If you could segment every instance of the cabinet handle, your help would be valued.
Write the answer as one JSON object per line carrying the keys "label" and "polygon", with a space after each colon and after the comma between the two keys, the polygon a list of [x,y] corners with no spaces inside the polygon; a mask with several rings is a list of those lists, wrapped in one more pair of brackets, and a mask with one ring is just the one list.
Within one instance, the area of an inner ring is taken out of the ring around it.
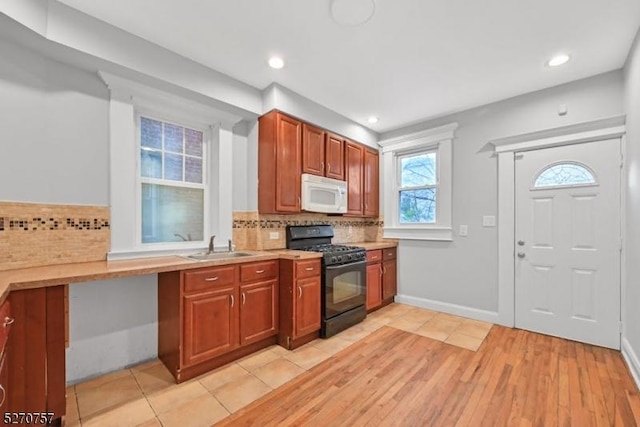
{"label": "cabinet handle", "polygon": [[0,407],[2,407],[4,405],[6,397],[6,391],[3,385],[1,383],[0,385],[0,389],[2,392],[2,400],[0,402]]}
{"label": "cabinet handle", "polygon": [[327,172],[331,172],[331,168],[330,163],[327,163]]}
{"label": "cabinet handle", "polygon": [[204,280],[209,282],[218,280],[219,277],[217,276],[213,277],[204,278],[206,279]]}
{"label": "cabinet handle", "polygon": [[298,285],[299,297],[300,299],[302,296],[302,292],[303,292],[301,287],[299,286]]}
{"label": "cabinet handle", "polygon": [[300,207],[301,203],[301,198],[302,197],[298,196],[298,204]]}
{"label": "cabinet handle", "polygon": [[3,325],[3,327],[6,327],[14,323],[15,322],[15,318],[7,317],[5,317]]}
{"label": "cabinet handle", "polygon": [[232,295],[230,295],[231,307],[235,306],[234,305],[234,296]]}
{"label": "cabinet handle", "polygon": [[387,268],[386,270],[386,266],[384,266],[383,269],[383,274],[386,274]]}
{"label": "cabinet handle", "polygon": [[325,166],[324,162],[321,162],[321,170],[324,171],[325,167]]}
{"label": "cabinet handle", "polygon": [[242,305],[245,305],[246,299],[245,292],[243,292],[242,295]]}
{"label": "cabinet handle", "polygon": [[306,271],[312,271],[315,269],[312,267],[308,267],[307,266]]}
{"label": "cabinet handle", "polygon": [[258,274],[261,274],[265,272],[265,270],[263,269],[261,270],[256,270],[257,275]]}
{"label": "cabinet handle", "polygon": [[381,265],[379,266],[380,274],[381,275],[385,274],[384,273],[383,266]]}

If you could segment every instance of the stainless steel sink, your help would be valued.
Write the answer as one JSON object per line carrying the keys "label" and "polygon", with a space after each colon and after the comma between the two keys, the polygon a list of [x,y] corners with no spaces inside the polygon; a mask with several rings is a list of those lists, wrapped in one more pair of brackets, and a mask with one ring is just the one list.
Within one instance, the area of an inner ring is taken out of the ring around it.
{"label": "stainless steel sink", "polygon": [[254,255],[250,253],[238,252],[218,252],[208,253],[204,252],[202,253],[198,253],[184,256],[187,258],[195,260],[203,261],[208,260],[229,259],[250,256]]}

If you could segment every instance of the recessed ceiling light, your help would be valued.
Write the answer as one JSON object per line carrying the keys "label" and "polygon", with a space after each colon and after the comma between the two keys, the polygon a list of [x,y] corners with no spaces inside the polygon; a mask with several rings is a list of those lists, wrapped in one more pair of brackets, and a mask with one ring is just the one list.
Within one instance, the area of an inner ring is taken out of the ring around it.
{"label": "recessed ceiling light", "polygon": [[284,67],[284,62],[282,58],[278,57],[271,57],[268,61],[269,66],[275,69],[280,69]]}
{"label": "recessed ceiling light", "polygon": [[559,66],[564,64],[570,60],[570,56],[566,54],[559,54],[550,59],[546,64],[550,67],[554,67]]}
{"label": "recessed ceiling light", "polygon": [[367,120],[368,123],[374,124],[378,122],[378,117],[374,116],[370,116]]}

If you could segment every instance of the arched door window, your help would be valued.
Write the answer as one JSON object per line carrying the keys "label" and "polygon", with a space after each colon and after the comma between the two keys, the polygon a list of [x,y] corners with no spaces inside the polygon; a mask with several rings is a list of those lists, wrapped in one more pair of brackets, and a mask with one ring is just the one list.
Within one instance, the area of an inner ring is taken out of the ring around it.
{"label": "arched door window", "polygon": [[583,164],[575,162],[562,162],[552,164],[544,168],[536,176],[532,189],[544,189],[583,186],[592,186],[597,185],[595,175],[589,167]]}

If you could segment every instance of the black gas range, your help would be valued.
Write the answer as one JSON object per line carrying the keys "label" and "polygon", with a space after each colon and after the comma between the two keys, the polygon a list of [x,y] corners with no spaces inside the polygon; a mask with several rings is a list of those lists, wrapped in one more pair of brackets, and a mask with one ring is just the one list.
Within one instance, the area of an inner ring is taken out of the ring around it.
{"label": "black gas range", "polygon": [[287,226],[286,243],[288,249],[318,252],[322,253],[322,293],[321,297],[322,313],[322,326],[320,336],[329,337],[363,320],[366,316],[366,250],[360,247],[341,245],[331,243],[334,234],[332,225],[314,225],[310,226]]}

